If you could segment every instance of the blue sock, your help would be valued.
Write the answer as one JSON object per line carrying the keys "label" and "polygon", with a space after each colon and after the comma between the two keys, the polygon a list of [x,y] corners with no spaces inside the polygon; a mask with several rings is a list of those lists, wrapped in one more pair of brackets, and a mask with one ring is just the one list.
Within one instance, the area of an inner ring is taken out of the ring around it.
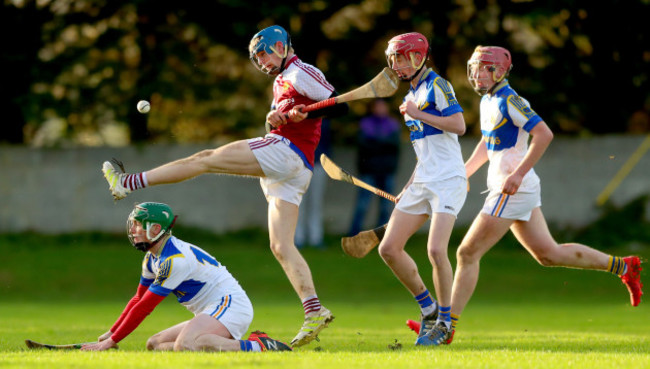
{"label": "blue sock", "polygon": [[252,342],[247,340],[240,340],[240,347],[241,351],[253,351],[253,349]]}
{"label": "blue sock", "polygon": [[447,307],[439,306],[439,314],[437,320],[437,324],[438,322],[442,322],[448,327],[446,328],[450,328],[452,323],[451,314],[451,306],[445,306]]}
{"label": "blue sock", "polygon": [[436,305],[428,289],[422,293],[414,297],[420,306],[422,313],[422,315],[426,317],[435,311]]}

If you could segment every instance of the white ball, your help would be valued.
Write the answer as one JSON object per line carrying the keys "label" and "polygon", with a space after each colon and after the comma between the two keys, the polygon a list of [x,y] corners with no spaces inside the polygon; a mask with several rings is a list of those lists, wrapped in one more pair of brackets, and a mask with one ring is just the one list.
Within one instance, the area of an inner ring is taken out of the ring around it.
{"label": "white ball", "polygon": [[140,100],[137,104],[137,110],[141,113],[145,114],[149,112],[150,110],[150,104],[148,101],[144,100]]}

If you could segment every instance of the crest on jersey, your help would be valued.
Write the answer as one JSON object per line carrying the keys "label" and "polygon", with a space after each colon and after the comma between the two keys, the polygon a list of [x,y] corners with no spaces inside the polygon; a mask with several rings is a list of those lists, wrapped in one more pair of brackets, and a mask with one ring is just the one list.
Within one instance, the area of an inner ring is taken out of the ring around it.
{"label": "crest on jersey", "polygon": [[449,106],[453,105],[458,104],[458,102],[455,96],[451,86],[448,81],[447,81],[440,77],[437,77],[434,82],[442,91],[444,94],[447,100]]}
{"label": "crest on jersey", "polygon": [[169,258],[162,263],[160,264],[158,273],[157,274],[156,278],[153,284],[162,286],[169,276],[170,276],[173,264],[173,259]]}
{"label": "crest on jersey", "polygon": [[533,116],[537,115],[520,96],[516,95],[513,95],[508,98],[508,103],[528,119],[532,118]]}

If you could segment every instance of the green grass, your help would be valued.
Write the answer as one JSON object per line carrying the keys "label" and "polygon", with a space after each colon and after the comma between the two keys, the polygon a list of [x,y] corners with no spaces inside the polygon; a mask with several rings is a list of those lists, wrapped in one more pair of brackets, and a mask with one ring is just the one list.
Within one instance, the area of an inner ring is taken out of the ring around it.
{"label": "green grass", "polygon": [[[645,301],[637,308],[630,307],[628,293],[618,279],[608,273],[541,267],[508,239],[484,258],[477,291],[461,318],[453,345],[435,348],[413,347],[415,335],[405,327],[405,319],[418,317],[418,307],[375,252],[360,260],[343,256],[335,238],[328,238],[329,249],[323,251],[308,249],[303,252],[310,265],[321,300],[336,314],[335,322],[321,334],[321,340],[290,353],[153,353],[144,351],[144,343],[149,336],[178,322],[191,318],[191,314],[171,298],[166,299],[130,336],[120,343],[120,350],[100,353],[28,351],[24,348],[24,338],[58,344],[93,340],[111,326],[138,283],[141,254],[130,247],[124,236],[93,234],[51,236],[21,235],[0,235],[0,251],[3,256],[0,279],[0,368],[150,368],[156,366],[210,368],[229,366],[240,368],[378,368],[573,368],[650,367],[650,315]],[[250,329],[261,329],[280,339],[289,341],[301,325],[301,306],[278,264],[267,249],[266,235],[254,230],[221,237],[180,228],[176,235],[200,245],[226,264],[250,295],[255,308],[255,318]],[[429,276],[431,272],[424,250],[425,236],[416,236],[407,248],[418,259],[421,275]],[[630,254],[629,249],[620,248],[606,250],[619,255]],[[648,258],[647,248],[634,252]],[[401,344],[401,350],[389,349],[397,343]],[[430,278],[425,279],[431,289]]]}

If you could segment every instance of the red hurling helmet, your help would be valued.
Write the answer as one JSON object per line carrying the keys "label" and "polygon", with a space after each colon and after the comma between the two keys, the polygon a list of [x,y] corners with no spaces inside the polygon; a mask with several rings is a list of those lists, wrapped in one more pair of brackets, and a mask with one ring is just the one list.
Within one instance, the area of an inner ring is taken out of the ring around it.
{"label": "red hurling helmet", "polygon": [[479,95],[483,95],[491,91],[493,87],[506,78],[512,68],[512,61],[510,52],[504,48],[496,46],[482,46],[478,45],[474,51],[467,65],[468,80],[474,89]]}
{"label": "red hurling helmet", "polygon": [[[388,41],[388,46],[385,52],[388,65],[391,69],[396,70],[402,69],[405,67],[395,68],[395,64],[396,56],[400,55],[404,57],[416,71],[411,77],[402,77],[400,74],[400,80],[409,82],[417,75],[424,66],[429,53],[429,44],[427,38],[421,34],[416,32],[412,32],[399,35],[394,37]],[[419,54],[422,60],[418,61],[416,57]]]}

